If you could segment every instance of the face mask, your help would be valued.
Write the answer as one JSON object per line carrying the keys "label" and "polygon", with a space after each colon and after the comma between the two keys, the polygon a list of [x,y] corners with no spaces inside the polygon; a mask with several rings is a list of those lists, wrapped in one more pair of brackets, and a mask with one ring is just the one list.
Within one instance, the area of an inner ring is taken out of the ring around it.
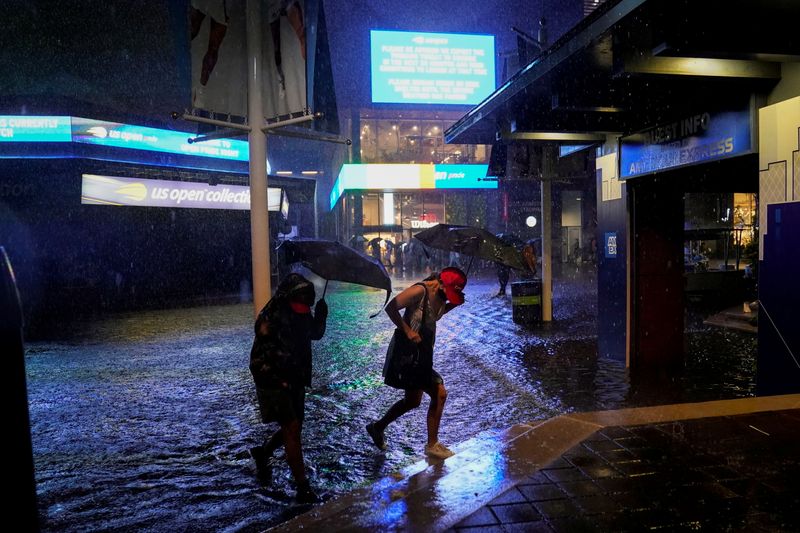
{"label": "face mask", "polygon": [[290,301],[289,304],[291,308],[295,313],[302,314],[308,314],[311,310],[309,305],[301,302],[295,301]]}

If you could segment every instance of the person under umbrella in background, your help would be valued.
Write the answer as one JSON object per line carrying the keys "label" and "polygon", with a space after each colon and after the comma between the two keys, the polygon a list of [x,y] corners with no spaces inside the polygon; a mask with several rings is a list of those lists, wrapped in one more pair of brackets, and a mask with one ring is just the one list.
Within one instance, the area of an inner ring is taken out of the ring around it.
{"label": "person under umbrella in background", "polygon": [[387,268],[392,268],[395,266],[395,262],[392,257],[395,246],[393,242],[388,239],[384,239],[385,251],[384,255],[385,259],[384,264]]}
{"label": "person under umbrella in background", "polygon": [[368,246],[372,257],[381,262],[381,248],[380,244],[381,238],[374,238],[369,241]]}
{"label": "person under umbrella in background", "polygon": [[[466,274],[457,267],[447,267],[439,273],[433,274],[422,281],[409,287],[389,301],[385,309],[388,316],[397,327],[388,349],[383,374],[387,385],[404,391],[404,397],[392,405],[382,418],[367,424],[366,429],[374,444],[381,450],[386,450],[384,431],[389,424],[404,414],[420,405],[423,393],[428,394],[431,400],[427,416],[427,442],[424,447],[425,454],[431,457],[443,459],[452,456],[453,452],[438,441],[438,433],[447,393],[441,375],[433,369],[433,350],[437,321],[445,314],[464,302],[463,290],[467,282]],[[405,308],[402,318],[399,312]]]}
{"label": "person under umbrella in background", "polygon": [[[506,293],[506,288],[510,278],[510,266],[500,262],[495,262],[496,272],[499,284],[499,290],[495,297],[505,297]],[[522,249],[525,244],[521,239],[512,234],[506,233],[500,233],[495,236],[505,244],[512,246],[516,249]]]}
{"label": "person under umbrella in background", "polygon": [[510,275],[510,267],[498,262],[495,262],[497,276],[499,284],[499,290],[495,297],[504,297],[506,294],[506,288],[509,281]]}
{"label": "person under umbrella in background", "polygon": [[255,382],[261,417],[264,423],[277,422],[281,428],[269,437],[262,446],[251,447],[250,452],[255,461],[259,480],[265,485],[271,481],[271,457],[280,446],[284,446],[287,460],[297,486],[296,500],[300,503],[315,503],[320,500],[311,487],[305,472],[301,444],[301,433],[305,407],[305,387],[311,385],[312,365],[311,341],[321,339],[325,333],[328,308],[324,299],[318,300],[312,316],[311,307],[315,300],[315,286],[300,274],[290,273],[281,281],[273,297],[260,312],[255,323],[255,337],[251,352],[249,367]]}

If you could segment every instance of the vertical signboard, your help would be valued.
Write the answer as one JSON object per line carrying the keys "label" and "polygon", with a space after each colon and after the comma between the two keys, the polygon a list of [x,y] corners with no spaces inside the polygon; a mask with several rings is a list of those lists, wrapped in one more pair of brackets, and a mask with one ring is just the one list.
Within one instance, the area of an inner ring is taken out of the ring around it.
{"label": "vertical signboard", "polygon": [[604,235],[604,257],[608,259],[610,258],[615,259],[617,256],[617,232],[605,232]]}
{"label": "vertical signboard", "polygon": [[[263,110],[267,117],[299,112],[308,108],[335,116],[335,107],[322,91],[315,91],[317,70],[325,80],[328,94],[333,92],[333,85],[322,0],[261,0],[262,36]],[[247,58],[246,23],[248,15],[245,0],[190,0],[188,13],[191,60],[191,107],[230,115],[247,116]]]}

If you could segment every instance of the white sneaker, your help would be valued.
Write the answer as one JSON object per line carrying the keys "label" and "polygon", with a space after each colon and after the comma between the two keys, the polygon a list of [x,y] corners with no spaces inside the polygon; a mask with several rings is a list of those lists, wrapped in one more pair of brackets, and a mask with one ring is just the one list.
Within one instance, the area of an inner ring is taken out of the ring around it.
{"label": "white sneaker", "polygon": [[424,448],[425,454],[433,458],[441,459],[445,459],[456,454],[438,441],[432,445],[426,444]]}

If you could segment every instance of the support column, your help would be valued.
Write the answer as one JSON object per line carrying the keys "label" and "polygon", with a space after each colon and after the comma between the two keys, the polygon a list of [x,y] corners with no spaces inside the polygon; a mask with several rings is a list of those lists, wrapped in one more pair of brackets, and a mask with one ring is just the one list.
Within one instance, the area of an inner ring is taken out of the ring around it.
{"label": "support column", "polygon": [[630,364],[632,370],[658,373],[681,367],[683,363],[684,337],[684,283],[683,231],[684,215],[683,191],[673,180],[642,177],[638,182],[628,183],[632,206],[632,287],[633,293],[632,316],[632,341]]}
{"label": "support column", "polygon": [[545,145],[542,148],[542,160],[541,167],[542,171],[541,184],[542,248],[542,321],[547,322],[552,321],[552,186],[552,179],[555,173],[555,146]]}
{"label": "support column", "polygon": [[262,130],[264,123],[262,100],[263,77],[262,73],[261,24],[261,8],[259,0],[247,0],[247,50],[248,72],[248,116],[251,129],[248,137],[249,143],[249,172],[251,207],[250,211],[251,221],[251,238],[254,312],[256,316],[271,297],[270,238],[267,199],[267,172],[266,168],[267,152],[266,134]]}

